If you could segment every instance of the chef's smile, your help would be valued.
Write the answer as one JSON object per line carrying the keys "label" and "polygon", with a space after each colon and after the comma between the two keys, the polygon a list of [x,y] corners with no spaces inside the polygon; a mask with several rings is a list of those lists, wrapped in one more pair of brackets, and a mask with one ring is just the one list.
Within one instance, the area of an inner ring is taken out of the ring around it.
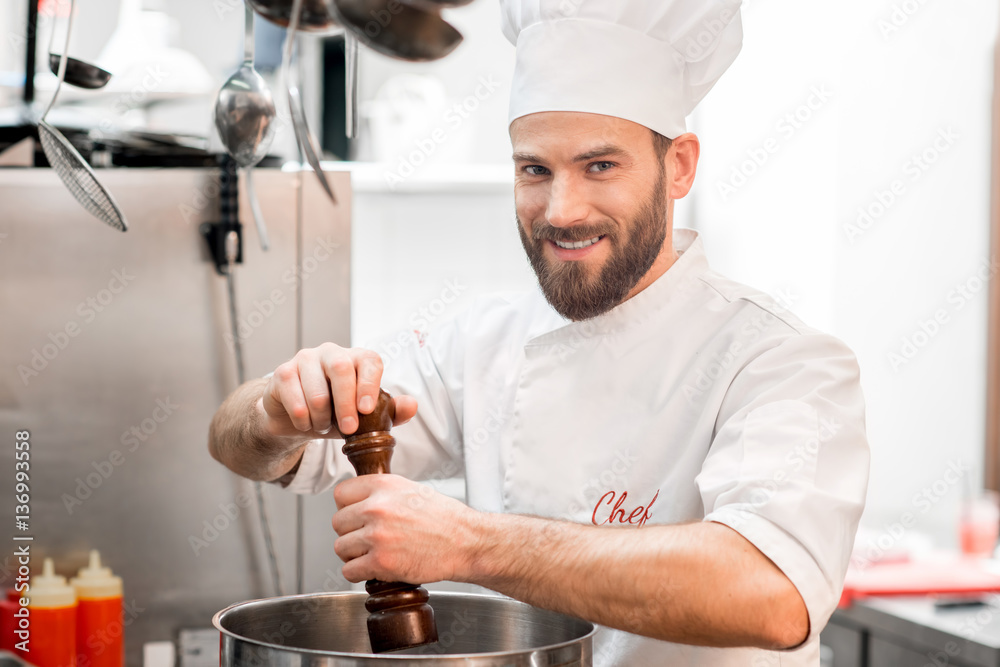
{"label": "chef's smile", "polygon": [[547,242],[552,248],[553,253],[557,259],[567,261],[575,261],[580,260],[591,255],[595,249],[606,237],[606,235],[600,235],[580,241],[573,241],[551,240]]}

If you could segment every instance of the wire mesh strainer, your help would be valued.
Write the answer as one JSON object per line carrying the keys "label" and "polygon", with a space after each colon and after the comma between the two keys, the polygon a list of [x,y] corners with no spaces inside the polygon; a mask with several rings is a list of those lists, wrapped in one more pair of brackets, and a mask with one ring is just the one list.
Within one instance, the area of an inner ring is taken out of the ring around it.
{"label": "wire mesh strainer", "polygon": [[127,230],[126,219],[112,196],[99,181],[91,168],[63,134],[45,120],[57,97],[65,76],[67,56],[75,8],[75,0],[71,0],[66,39],[60,62],[57,87],[49,104],[37,125],[39,137],[43,150],[50,165],[73,196],[87,212],[109,225],[123,232]]}
{"label": "wire mesh strainer", "polygon": [[74,197],[87,212],[109,225],[123,232],[127,230],[127,221],[112,196],[97,179],[93,171],[67,139],[54,127],[43,120],[38,122],[38,131],[43,150],[51,166]]}

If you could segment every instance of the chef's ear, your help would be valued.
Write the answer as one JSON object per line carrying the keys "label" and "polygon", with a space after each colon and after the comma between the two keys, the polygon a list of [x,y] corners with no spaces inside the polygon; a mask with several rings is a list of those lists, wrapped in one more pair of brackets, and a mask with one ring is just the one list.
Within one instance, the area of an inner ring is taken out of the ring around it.
{"label": "chef's ear", "polygon": [[665,157],[669,186],[667,196],[671,199],[680,199],[687,195],[693,185],[700,153],[700,143],[696,135],[692,133],[685,133],[673,139],[670,148],[667,152]]}

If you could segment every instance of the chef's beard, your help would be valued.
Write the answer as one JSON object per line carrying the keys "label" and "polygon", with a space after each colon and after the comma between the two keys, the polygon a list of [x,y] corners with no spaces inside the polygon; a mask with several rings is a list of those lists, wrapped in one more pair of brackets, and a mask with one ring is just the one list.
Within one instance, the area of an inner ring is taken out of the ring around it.
{"label": "chef's beard", "polygon": [[[661,251],[666,235],[667,204],[664,189],[664,175],[662,168],[658,180],[649,197],[629,226],[617,227],[611,223],[559,228],[542,221],[536,222],[529,240],[518,217],[518,230],[523,246],[546,299],[555,310],[567,319],[579,321],[595,317],[609,311],[624,301],[628,294],[648,271]],[[581,261],[548,261],[544,255],[544,246],[549,240],[568,242],[582,241],[602,235],[611,245],[611,253],[596,276],[590,274]],[[617,237],[622,228],[632,230],[623,242]]]}

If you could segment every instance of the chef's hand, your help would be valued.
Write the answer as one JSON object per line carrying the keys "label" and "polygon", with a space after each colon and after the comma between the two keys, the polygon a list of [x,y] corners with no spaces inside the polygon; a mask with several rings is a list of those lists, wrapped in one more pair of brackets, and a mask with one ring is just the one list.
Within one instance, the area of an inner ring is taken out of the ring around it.
{"label": "chef's hand", "polygon": [[[257,409],[263,413],[263,426],[270,435],[276,437],[339,437],[354,433],[358,426],[358,413],[369,414],[374,410],[381,382],[383,366],[380,356],[373,351],[357,348],[343,348],[332,343],[325,343],[319,347],[301,350],[290,360],[278,366],[265,388]],[[395,426],[409,421],[416,414],[417,404],[413,397],[395,395]],[[332,423],[336,414],[337,424]]]}
{"label": "chef's hand", "polygon": [[334,496],[338,509],[332,520],[334,531],[340,536],[335,542],[334,551],[345,563],[343,574],[348,581],[357,582],[373,579],[419,584],[447,580],[459,580],[465,571],[479,513],[460,502],[437,492],[429,487],[393,474],[378,474],[348,479],[335,487]]}

